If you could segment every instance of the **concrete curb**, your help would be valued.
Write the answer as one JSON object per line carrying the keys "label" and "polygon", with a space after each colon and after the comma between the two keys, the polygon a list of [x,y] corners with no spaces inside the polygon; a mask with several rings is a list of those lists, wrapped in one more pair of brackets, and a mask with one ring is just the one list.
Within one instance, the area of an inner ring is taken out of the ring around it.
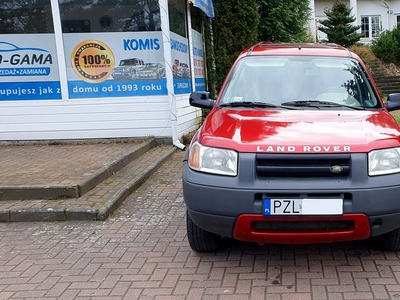
{"label": "concrete curb", "polygon": [[92,175],[87,179],[79,183],[77,187],[78,193],[77,198],[83,195],[89,191],[94,187],[105,180],[128,164],[153,147],[156,143],[154,139],[142,143],[138,148],[134,149],[130,152],[121,157],[113,162],[109,165],[104,167]]}
{"label": "concrete curb", "polygon": [[50,199],[59,197],[61,195],[65,197],[71,198],[75,198],[79,194],[78,185],[70,186],[41,186],[27,185],[19,187],[7,186],[0,186],[0,201],[9,200],[18,200],[41,199]]}

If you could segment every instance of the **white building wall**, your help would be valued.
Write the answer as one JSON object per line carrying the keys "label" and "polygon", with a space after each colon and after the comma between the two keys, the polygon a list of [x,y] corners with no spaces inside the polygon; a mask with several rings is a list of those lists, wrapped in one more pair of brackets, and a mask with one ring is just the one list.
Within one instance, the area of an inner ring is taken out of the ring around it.
{"label": "white building wall", "polygon": [[[109,138],[140,137],[152,136],[159,137],[171,136],[171,128],[169,118],[169,109],[167,96],[151,97],[137,97],[118,99],[51,101],[6,101],[0,102],[0,140],[6,141],[27,140],[70,139]],[[189,130],[184,126],[182,132]]]}
{"label": "white building wall", "polygon": [[176,96],[176,101],[178,116],[178,136],[180,137],[186,134],[194,131],[198,129],[201,123],[202,110],[193,107],[189,105],[189,94],[184,95]]}

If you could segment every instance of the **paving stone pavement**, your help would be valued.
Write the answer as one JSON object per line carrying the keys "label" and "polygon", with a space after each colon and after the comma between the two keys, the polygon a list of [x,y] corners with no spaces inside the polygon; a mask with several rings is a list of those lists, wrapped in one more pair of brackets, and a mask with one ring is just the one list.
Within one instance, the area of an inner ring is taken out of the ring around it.
{"label": "paving stone pavement", "polygon": [[185,211],[181,187],[181,168],[184,152],[178,151],[169,159],[105,221],[88,221],[0,223],[0,299],[44,299],[111,300],[118,299],[165,300],[196,299],[219,300],[263,299],[276,300],[325,299],[400,299],[400,254],[377,250],[367,242],[345,243],[318,245],[263,245],[230,241],[226,241],[221,249],[214,253],[200,254],[193,252],[188,245],[186,234]]}

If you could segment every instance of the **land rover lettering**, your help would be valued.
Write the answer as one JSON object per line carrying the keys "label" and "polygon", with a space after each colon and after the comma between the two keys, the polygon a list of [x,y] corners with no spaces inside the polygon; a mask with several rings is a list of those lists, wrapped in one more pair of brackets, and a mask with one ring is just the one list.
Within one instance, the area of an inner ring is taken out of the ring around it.
{"label": "land rover lettering", "polygon": [[300,151],[307,152],[351,152],[351,146],[320,146],[316,145],[317,146],[264,146],[257,146],[256,151],[257,152],[302,152]]}

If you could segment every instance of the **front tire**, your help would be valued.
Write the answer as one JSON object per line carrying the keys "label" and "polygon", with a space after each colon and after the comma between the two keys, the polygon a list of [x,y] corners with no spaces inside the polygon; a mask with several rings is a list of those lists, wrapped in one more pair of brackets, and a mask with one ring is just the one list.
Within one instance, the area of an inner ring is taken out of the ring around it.
{"label": "front tire", "polygon": [[396,230],[384,234],[378,238],[380,245],[384,250],[393,251],[399,251],[400,249],[400,229],[396,229]]}
{"label": "front tire", "polygon": [[186,213],[187,229],[187,233],[189,242],[191,249],[197,252],[208,252],[215,251],[218,247],[220,243],[221,238],[219,235],[206,231],[195,224],[189,215],[188,210]]}

